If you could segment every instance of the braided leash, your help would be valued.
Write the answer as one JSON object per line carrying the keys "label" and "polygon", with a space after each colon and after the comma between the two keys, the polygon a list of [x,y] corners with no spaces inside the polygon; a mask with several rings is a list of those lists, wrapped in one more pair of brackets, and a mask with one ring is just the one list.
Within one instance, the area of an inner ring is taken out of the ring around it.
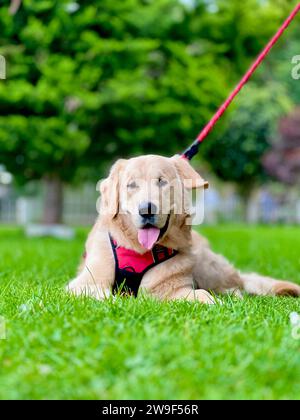
{"label": "braided leash", "polygon": [[298,4],[287,19],[284,22],[280,28],[264,49],[260,54],[239,83],[236,87],[232,92],[228,98],[221,106],[209,122],[203,129],[189,148],[184,151],[181,157],[190,160],[198,153],[200,145],[209,134],[212,130],[218,121],[223,115],[234,99],[249,80],[253,74],[260,65],[264,60],[270,51],[280,38],[296,16],[300,10],[300,2]]}

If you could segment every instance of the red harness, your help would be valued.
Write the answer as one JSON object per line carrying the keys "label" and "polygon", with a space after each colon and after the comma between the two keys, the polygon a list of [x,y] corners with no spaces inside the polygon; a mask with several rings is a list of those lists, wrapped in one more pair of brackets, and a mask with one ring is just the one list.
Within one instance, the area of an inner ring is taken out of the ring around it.
{"label": "red harness", "polygon": [[160,245],[155,245],[152,250],[147,252],[144,254],[140,254],[133,250],[118,246],[110,235],[110,239],[115,259],[115,280],[113,288],[114,292],[120,292],[137,296],[142,279],[145,273],[150,269],[175,256],[178,252],[172,249],[166,248]]}

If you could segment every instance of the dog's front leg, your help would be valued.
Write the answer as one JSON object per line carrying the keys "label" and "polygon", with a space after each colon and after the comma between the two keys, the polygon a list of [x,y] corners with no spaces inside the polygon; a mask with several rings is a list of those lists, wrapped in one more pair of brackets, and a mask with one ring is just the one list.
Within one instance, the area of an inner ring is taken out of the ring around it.
{"label": "dog's front leg", "polygon": [[[193,289],[191,279],[184,277],[180,278],[176,277],[165,279],[164,282],[148,289],[143,288],[144,292],[162,300],[179,300],[198,301],[205,304],[215,304],[216,302],[213,296],[207,291],[203,289]],[[180,285],[180,284],[184,285],[174,288],[174,285]]]}
{"label": "dog's front leg", "polygon": [[216,303],[212,295],[208,292],[206,290],[194,288],[192,273],[193,267],[193,256],[182,254],[184,255],[178,255],[160,265],[159,265],[152,269],[145,275],[141,284],[141,292],[162,300],[181,300],[198,301],[202,303],[211,304]]}
{"label": "dog's front leg", "polygon": [[111,293],[111,288],[106,283],[106,279],[104,278],[100,279],[99,276],[94,277],[93,272],[97,271],[93,265],[86,264],[82,271],[75,279],[71,280],[66,289],[69,292],[77,296],[83,295],[95,298],[99,300],[104,299],[109,297]]}
{"label": "dog's front leg", "polygon": [[72,293],[77,296],[81,295],[88,296],[98,299],[104,299],[110,296],[112,287],[114,282],[115,272],[115,264],[111,247],[108,241],[108,235],[100,232],[96,232],[92,239],[87,242],[86,250],[87,252],[85,259],[81,263],[77,277],[70,282],[67,287],[67,291]]}

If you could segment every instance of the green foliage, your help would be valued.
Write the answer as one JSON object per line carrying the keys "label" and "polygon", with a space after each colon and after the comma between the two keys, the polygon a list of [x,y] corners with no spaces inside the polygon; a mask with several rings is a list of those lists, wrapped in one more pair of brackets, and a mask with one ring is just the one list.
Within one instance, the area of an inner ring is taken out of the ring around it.
{"label": "green foliage", "polygon": [[300,79],[293,79],[293,69],[296,64],[292,62],[294,57],[299,55],[299,46],[300,28],[299,21],[300,17],[298,16],[296,21],[293,23],[289,29],[288,36],[282,39],[278,49],[270,57],[270,64],[265,76],[271,78],[278,80],[285,89],[287,95],[296,107],[300,105]]}
{"label": "green foliage", "polygon": [[262,163],[262,157],[270,147],[270,140],[276,131],[278,119],[291,109],[291,104],[284,89],[277,83],[271,82],[262,88],[254,84],[249,84],[237,102],[235,110],[230,115],[226,124],[223,124],[223,128],[219,130],[214,139],[206,143],[203,149],[204,154],[218,176],[224,180],[238,183],[242,191],[247,190],[255,183],[264,180],[267,176]]}
{"label": "green foliage", "polygon": [[[298,53],[299,25],[294,22],[257,72],[253,77],[251,82],[237,98],[229,111],[227,120],[222,121],[211,140],[207,141],[203,149],[204,155],[217,175],[223,180],[237,183],[241,192],[245,195],[250,192],[252,186],[267,179],[268,175],[263,167],[263,158],[266,152],[271,148],[273,140],[277,138],[278,122],[284,116],[299,102],[300,84],[291,77],[292,64],[291,63],[292,57]],[[260,8],[255,7],[255,0],[250,0],[245,3],[235,2],[226,2],[227,6],[220,1],[227,13],[231,6],[236,13],[230,15],[232,19],[235,14],[236,18],[232,23],[236,30],[236,40],[232,40],[231,44],[236,50],[236,59],[244,68],[246,56],[240,61],[238,52],[244,51],[246,44],[253,52],[257,47],[259,42],[264,39],[264,43],[277,29],[282,20],[291,10],[290,2],[281,1],[267,2]],[[242,13],[243,7],[247,7],[248,13]],[[262,26],[260,20],[265,21]]]}
{"label": "green foliage", "polygon": [[57,174],[64,181],[72,181],[76,175],[92,176],[100,177],[103,166],[117,157],[146,153],[174,154],[184,149],[226,96],[232,86],[280,23],[290,6],[290,1],[282,0],[261,2],[257,0],[210,1],[198,0],[189,3],[178,0],[103,0],[70,2],[70,0],[23,0],[20,8],[14,16],[8,15],[9,0],[1,2],[0,17],[0,53],[6,57],[8,65],[8,80],[0,82],[0,160],[22,181]]}
{"label": "green foliage", "polygon": [[35,116],[29,117],[12,115],[0,118],[0,147],[2,151],[1,157],[5,156],[9,161],[8,167],[17,177],[20,181],[24,181],[41,177],[46,173],[59,173],[63,180],[71,180],[76,170],[76,166],[88,142],[87,134],[71,124],[66,125],[63,120],[58,117],[49,117],[45,119],[40,116]]}
{"label": "green foliage", "polygon": [[[69,1],[36,1],[24,0],[21,7],[15,16],[9,16],[8,7],[2,7],[0,12],[1,38],[1,52],[8,60],[8,80],[0,85],[0,149],[1,161],[23,181],[56,173],[65,181],[70,181],[82,166],[94,166],[98,173],[102,163],[118,155],[154,152],[174,152],[183,147],[180,143],[184,137],[192,137],[197,121],[206,119],[209,111],[220,101],[225,80],[212,55],[197,57],[190,52],[181,35],[177,35],[177,28],[182,34],[188,12],[180,2],[168,0],[149,2],[133,0],[78,2],[79,10],[72,9]],[[205,105],[199,108],[199,100],[202,96]]]}
{"label": "green foliage", "polygon": [[[192,20],[192,30],[195,37],[209,40],[209,49],[217,47],[222,54],[218,56],[222,64],[227,65],[228,71],[232,71],[231,78],[232,83],[236,81],[236,70],[239,76],[243,73],[253,58],[263,47],[278,28],[281,23],[291,10],[291,0],[268,0],[264,1],[258,0],[209,0],[207,1],[199,0],[194,1],[198,6],[198,12]],[[213,13],[203,13],[204,7],[203,7],[204,2],[208,5],[208,9]]]}

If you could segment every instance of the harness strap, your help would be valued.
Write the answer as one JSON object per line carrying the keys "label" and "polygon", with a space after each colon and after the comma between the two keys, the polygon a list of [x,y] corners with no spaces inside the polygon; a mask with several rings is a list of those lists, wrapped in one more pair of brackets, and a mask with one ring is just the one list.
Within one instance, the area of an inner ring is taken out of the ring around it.
{"label": "harness strap", "polygon": [[[153,250],[143,255],[141,255],[131,250],[127,250],[118,246],[116,242],[109,233],[109,237],[113,252],[115,263],[115,278],[113,288],[113,293],[119,293],[127,295],[137,296],[142,279],[147,271],[161,263],[164,262],[178,254],[178,251],[166,248],[160,245],[156,245]],[[118,248],[123,253],[125,262],[119,261]],[[142,262],[139,268],[135,264]],[[129,260],[132,256],[132,261]],[[129,261],[127,261],[128,257]]]}

